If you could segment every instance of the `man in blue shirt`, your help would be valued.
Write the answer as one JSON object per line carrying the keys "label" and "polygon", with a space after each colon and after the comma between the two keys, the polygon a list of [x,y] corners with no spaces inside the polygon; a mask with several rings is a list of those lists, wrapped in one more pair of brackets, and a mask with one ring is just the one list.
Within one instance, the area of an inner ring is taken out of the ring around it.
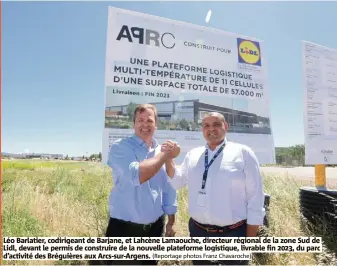
{"label": "man in blue shirt", "polygon": [[[114,183],[109,199],[110,218],[106,233],[106,237],[162,237],[164,230],[164,223],[165,215],[168,215],[168,221],[165,236],[175,236],[173,228],[177,206],[176,192],[172,187],[168,179],[168,175],[172,177],[174,173],[166,172],[165,163],[178,155],[181,150],[174,152],[168,148],[162,150],[160,146],[153,137],[156,127],[157,117],[157,110],[153,105],[147,104],[137,106],[134,113],[134,134],[130,137],[117,140],[111,147],[107,163],[112,169],[112,176]],[[156,265],[157,261],[143,260],[145,261],[132,261],[139,264]],[[112,262],[114,264],[119,264],[124,263],[120,259]]]}

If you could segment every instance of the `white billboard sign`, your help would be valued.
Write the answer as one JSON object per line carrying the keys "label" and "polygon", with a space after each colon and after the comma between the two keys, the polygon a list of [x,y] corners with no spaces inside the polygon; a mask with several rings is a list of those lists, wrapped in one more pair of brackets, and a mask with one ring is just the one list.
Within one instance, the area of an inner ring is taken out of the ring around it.
{"label": "white billboard sign", "polygon": [[302,46],[303,69],[304,85],[304,105],[305,149],[305,164],[337,164],[337,50],[325,47],[311,42],[303,41]]}
{"label": "white billboard sign", "polygon": [[248,37],[222,31],[117,8],[109,7],[108,18],[106,62],[105,97],[105,122],[103,140],[102,160],[106,161],[110,145],[114,140],[133,134],[133,110],[137,104],[152,103],[158,108],[159,121],[155,136],[161,143],[168,139],[176,140],[182,148],[182,154],[195,147],[206,144],[201,131],[201,120],[204,114],[211,111],[218,111],[225,116],[229,124],[228,140],[247,144],[255,151],[260,163],[274,163],[274,144],[270,121],[269,102],[269,89],[266,76],[267,66],[263,41]]}

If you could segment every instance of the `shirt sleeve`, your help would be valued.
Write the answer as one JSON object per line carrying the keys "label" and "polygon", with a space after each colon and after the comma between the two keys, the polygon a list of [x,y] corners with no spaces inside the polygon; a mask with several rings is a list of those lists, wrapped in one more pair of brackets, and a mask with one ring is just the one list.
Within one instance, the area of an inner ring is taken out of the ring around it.
{"label": "shirt sleeve", "polygon": [[139,167],[139,163],[134,153],[134,150],[120,142],[116,142],[111,145],[107,163],[112,169],[112,173],[114,181],[118,181],[123,182],[123,181],[130,182],[134,186],[140,186],[139,173],[140,172]]}
{"label": "shirt sleeve", "polygon": [[170,177],[166,175],[166,171],[165,170],[165,175],[163,183],[163,209],[164,213],[168,215],[172,215],[176,213],[177,211],[177,195],[176,191],[171,185],[168,179],[170,179]]}
{"label": "shirt sleeve", "polygon": [[246,148],[243,152],[244,160],[245,163],[244,170],[246,177],[246,186],[247,208],[247,224],[254,225],[263,225],[263,221],[265,214],[264,201],[263,182],[261,174],[258,160],[255,154],[250,148]]}
{"label": "shirt sleeve", "polygon": [[173,178],[168,177],[170,183],[174,189],[178,189],[183,188],[186,184],[187,186],[188,178],[188,174],[189,160],[190,152],[188,152],[185,157],[183,162],[181,166],[175,168],[175,173],[173,177]]}

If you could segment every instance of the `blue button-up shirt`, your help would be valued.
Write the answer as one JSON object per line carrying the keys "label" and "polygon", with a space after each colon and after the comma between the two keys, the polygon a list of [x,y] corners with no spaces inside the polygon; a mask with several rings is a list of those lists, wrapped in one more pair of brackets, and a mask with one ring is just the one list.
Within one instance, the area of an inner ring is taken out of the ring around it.
{"label": "blue button-up shirt", "polygon": [[151,158],[158,154],[161,148],[154,138],[152,144],[153,150],[150,152],[145,142],[135,135],[115,141],[111,146],[107,163],[112,169],[112,177],[114,185],[110,194],[109,199],[110,217],[141,224],[146,224],[154,222],[164,214],[170,215],[176,213],[177,209],[177,201],[176,192],[171,185],[166,174],[165,165],[151,178],[147,181],[141,184],[139,180],[139,165],[141,161]]}

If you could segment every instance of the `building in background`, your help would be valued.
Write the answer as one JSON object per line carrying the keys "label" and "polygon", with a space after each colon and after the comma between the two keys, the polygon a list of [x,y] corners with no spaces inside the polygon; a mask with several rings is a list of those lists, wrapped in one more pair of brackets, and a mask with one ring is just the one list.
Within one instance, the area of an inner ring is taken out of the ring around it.
{"label": "building in background", "polygon": [[2,157],[6,158],[25,159],[55,159],[60,160],[64,159],[64,155],[62,154],[57,154],[39,153],[10,153],[2,152]]}
{"label": "building in background", "polygon": [[49,159],[55,159],[60,160],[64,159],[64,158],[63,154],[56,154],[40,153],[29,153],[25,154],[26,158],[32,158]]}
{"label": "building in background", "polygon": [[[157,107],[159,120],[174,124],[173,122],[178,121],[177,126],[170,126],[170,130],[186,130],[199,131],[201,126],[201,121],[206,114],[214,111],[223,114],[230,126],[229,128],[229,132],[258,134],[271,134],[270,122],[269,118],[256,115],[256,114],[219,106],[203,103],[197,99],[195,100],[176,101],[158,102],[150,103]],[[128,128],[125,123],[119,122],[119,124],[109,124],[111,120],[118,119],[119,121],[128,120],[133,116],[133,111],[137,104],[131,103],[127,105],[109,106],[105,108],[106,127],[117,128]]]}

